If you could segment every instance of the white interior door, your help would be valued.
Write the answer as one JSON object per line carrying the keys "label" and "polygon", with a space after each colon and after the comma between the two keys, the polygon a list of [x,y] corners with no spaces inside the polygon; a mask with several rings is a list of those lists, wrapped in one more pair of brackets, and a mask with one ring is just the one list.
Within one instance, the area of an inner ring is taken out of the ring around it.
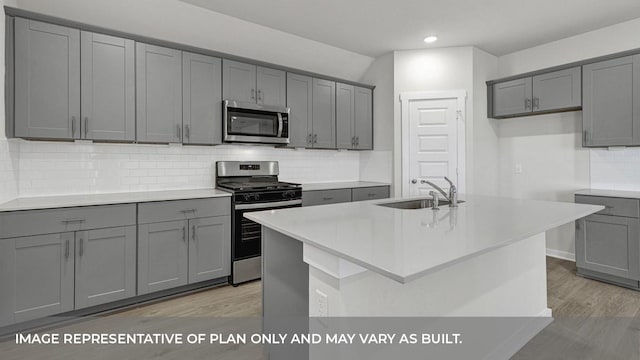
{"label": "white interior door", "polygon": [[452,180],[461,191],[465,187],[461,182],[464,177],[461,173],[464,169],[464,126],[462,116],[464,109],[464,93],[457,92],[444,97],[442,93],[434,94],[425,93],[411,94],[403,99],[402,115],[403,119],[403,196],[413,196],[428,195],[432,187],[426,184],[421,184],[421,180],[429,180],[447,191],[450,185],[444,180],[445,176]]}

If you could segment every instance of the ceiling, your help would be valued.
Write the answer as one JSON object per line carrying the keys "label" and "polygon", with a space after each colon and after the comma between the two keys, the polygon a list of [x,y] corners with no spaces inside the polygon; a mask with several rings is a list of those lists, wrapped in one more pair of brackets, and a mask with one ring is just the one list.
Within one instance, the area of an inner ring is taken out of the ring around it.
{"label": "ceiling", "polygon": [[[463,46],[475,46],[498,56],[640,17],[640,1],[634,0],[402,0],[180,0],[188,3],[248,21],[372,57],[376,57],[390,51],[436,47]],[[427,34],[438,34],[439,40],[433,44],[425,44],[422,40]]]}

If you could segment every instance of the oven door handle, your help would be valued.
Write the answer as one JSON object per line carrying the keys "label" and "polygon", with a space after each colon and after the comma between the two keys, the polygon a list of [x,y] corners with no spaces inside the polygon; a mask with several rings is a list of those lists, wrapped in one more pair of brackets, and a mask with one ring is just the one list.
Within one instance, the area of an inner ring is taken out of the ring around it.
{"label": "oven door handle", "polygon": [[276,202],[246,204],[235,205],[235,210],[259,209],[267,209],[271,208],[289,206],[302,204],[302,199],[292,200]]}
{"label": "oven door handle", "polygon": [[282,113],[279,112],[277,115],[278,117],[278,128],[277,137],[282,137],[283,127],[283,122]]}

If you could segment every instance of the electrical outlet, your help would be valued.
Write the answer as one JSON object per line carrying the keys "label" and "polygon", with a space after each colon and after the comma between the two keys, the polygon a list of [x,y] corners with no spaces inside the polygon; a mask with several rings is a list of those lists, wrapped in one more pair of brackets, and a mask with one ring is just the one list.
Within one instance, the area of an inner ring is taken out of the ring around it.
{"label": "electrical outlet", "polygon": [[320,317],[327,317],[328,311],[328,298],[326,294],[321,291],[317,289],[316,290],[316,303],[317,315]]}
{"label": "electrical outlet", "polygon": [[523,172],[523,168],[521,163],[516,163],[514,167],[514,172],[517,174],[522,174]]}

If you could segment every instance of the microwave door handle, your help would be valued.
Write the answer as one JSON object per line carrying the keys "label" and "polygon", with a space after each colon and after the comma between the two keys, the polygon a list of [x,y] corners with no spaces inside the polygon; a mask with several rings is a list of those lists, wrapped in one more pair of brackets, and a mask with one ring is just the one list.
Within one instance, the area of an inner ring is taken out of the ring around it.
{"label": "microwave door handle", "polygon": [[283,125],[282,113],[278,113],[278,128],[277,137],[282,137]]}

